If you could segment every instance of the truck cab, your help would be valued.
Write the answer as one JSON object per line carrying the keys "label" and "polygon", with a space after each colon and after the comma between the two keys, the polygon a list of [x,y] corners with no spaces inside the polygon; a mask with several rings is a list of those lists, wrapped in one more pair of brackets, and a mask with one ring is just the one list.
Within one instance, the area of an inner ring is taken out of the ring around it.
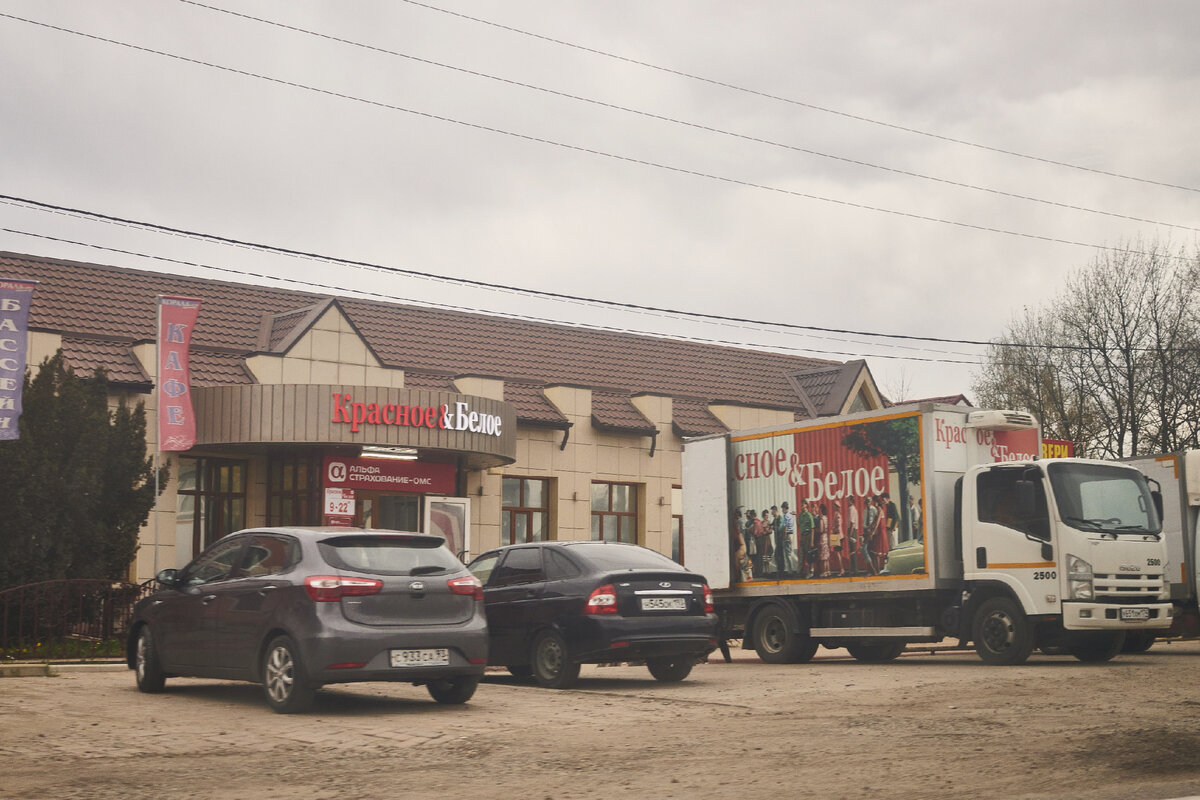
{"label": "truck cab", "polygon": [[[1104,660],[1121,648],[1123,633],[1169,627],[1172,608],[1168,601],[1161,531],[1161,505],[1139,472],[1123,464],[1073,459],[975,465],[964,474],[959,492],[964,591],[972,624],[971,636],[984,659],[1004,662],[1036,646],[1062,647],[1084,660]],[[1013,613],[980,614],[983,605],[994,597],[1014,598],[1028,624],[1012,620]]]}

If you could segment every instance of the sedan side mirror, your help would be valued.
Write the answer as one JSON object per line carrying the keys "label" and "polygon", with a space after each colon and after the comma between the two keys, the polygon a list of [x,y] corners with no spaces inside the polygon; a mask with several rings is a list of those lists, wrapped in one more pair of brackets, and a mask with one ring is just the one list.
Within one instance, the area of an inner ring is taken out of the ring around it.
{"label": "sedan side mirror", "polygon": [[176,588],[178,581],[178,569],[170,568],[159,571],[155,577],[157,583],[168,588]]}

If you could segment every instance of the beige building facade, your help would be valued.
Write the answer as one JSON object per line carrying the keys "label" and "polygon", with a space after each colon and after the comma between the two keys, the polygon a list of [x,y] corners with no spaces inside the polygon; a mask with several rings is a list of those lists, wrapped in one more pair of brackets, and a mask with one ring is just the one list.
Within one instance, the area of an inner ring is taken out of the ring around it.
{"label": "beige building facade", "polygon": [[[31,311],[27,359],[31,369],[60,350],[78,373],[105,368],[114,398],[147,405],[149,452],[157,450],[154,298],[167,292],[203,301],[192,346],[192,396],[198,440],[189,451],[156,453],[170,473],[155,510],[141,532],[141,546],[129,576],[142,582],[164,568],[181,566],[222,535],[245,527],[288,524],[347,525],[441,532],[465,558],[499,545],[534,540],[604,539],[634,542],[680,559],[688,541],[681,506],[682,451],[687,438],[883,406],[865,362],[838,363],[763,352],[541,324],[150,273],[15,254],[0,254],[0,278],[38,280]],[[85,286],[96,288],[102,301],[86,309],[77,300]]]}

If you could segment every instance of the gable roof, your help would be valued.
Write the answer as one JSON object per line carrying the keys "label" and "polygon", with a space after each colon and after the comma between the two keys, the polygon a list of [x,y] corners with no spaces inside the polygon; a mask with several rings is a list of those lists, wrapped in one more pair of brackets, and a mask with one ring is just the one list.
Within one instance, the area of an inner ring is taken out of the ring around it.
{"label": "gable roof", "polygon": [[[837,381],[847,364],[778,353],[463,312],[346,297],[334,298],[308,292],[0,252],[0,276],[39,281],[30,311],[29,328],[130,344],[155,340],[156,295],[165,294],[199,297],[202,303],[192,342],[195,363],[213,367],[192,377],[198,384],[249,381],[215,354],[239,357],[288,347],[322,309],[336,303],[383,365],[406,370],[406,382],[440,384],[457,375],[491,375],[504,380],[540,385],[563,384],[587,386],[627,395],[634,393],[792,410],[809,415],[838,404]],[[858,375],[859,365],[844,371]],[[639,429],[647,423],[633,419]]]}

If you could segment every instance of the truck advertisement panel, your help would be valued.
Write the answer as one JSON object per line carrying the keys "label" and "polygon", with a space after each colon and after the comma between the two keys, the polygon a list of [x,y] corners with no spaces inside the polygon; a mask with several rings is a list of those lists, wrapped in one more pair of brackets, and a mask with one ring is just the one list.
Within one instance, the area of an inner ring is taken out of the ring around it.
{"label": "truck advertisement panel", "polygon": [[919,414],[910,413],[867,420],[731,438],[730,490],[732,513],[730,528],[730,556],[733,584],[845,580],[925,573],[926,558],[921,483],[922,459]]}

